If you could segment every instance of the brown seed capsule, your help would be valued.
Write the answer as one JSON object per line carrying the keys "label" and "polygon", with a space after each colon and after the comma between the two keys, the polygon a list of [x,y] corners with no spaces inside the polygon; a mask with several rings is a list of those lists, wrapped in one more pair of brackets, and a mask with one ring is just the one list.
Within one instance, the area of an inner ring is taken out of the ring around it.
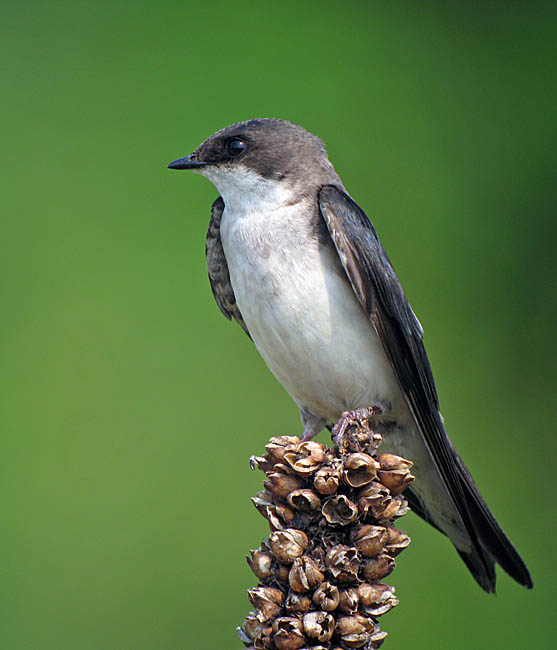
{"label": "brown seed capsule", "polygon": [[276,574],[276,577],[278,581],[284,583],[288,583],[289,574],[291,566],[283,564],[279,564],[278,570]]}
{"label": "brown seed capsule", "polygon": [[376,625],[370,637],[370,641],[371,645],[369,650],[375,650],[379,648],[383,643],[386,637],[388,636],[386,632],[381,629],[379,625]]}
{"label": "brown seed capsule", "polygon": [[284,461],[298,474],[305,476],[309,476],[318,470],[325,460],[325,452],[323,446],[319,443],[312,441],[300,443],[292,450],[287,451],[284,455]]}
{"label": "brown seed capsule", "polygon": [[265,580],[272,577],[275,573],[273,569],[273,557],[271,554],[264,552],[259,549],[254,550],[250,550],[250,556],[246,556],[248,564],[255,575],[261,580]]}
{"label": "brown seed capsule", "polygon": [[326,642],[330,640],[334,631],[335,625],[335,619],[329,614],[324,611],[315,611],[304,614],[303,621],[303,626],[304,632],[307,636],[320,642]]}
{"label": "brown seed capsule", "polygon": [[415,478],[408,470],[393,470],[391,471],[380,471],[377,473],[380,481],[390,490],[392,494],[397,494],[403,491],[412,483]]}
{"label": "brown seed capsule", "polygon": [[278,515],[276,507],[274,506],[268,506],[265,510],[265,516],[269,524],[269,526],[272,532],[280,531],[284,530],[287,526],[281,517]]}
{"label": "brown seed capsule", "polygon": [[347,484],[354,488],[359,488],[371,482],[376,476],[377,471],[380,467],[379,463],[368,454],[360,453],[354,453],[347,456],[344,461],[344,476]]}
{"label": "brown seed capsule", "polygon": [[377,458],[377,462],[379,463],[381,470],[394,470],[409,469],[413,466],[412,462],[401,457],[396,455],[387,453],[382,453]]}
{"label": "brown seed capsule", "polygon": [[322,508],[322,513],[329,524],[346,525],[356,520],[358,516],[358,507],[346,496],[341,494],[333,496],[327,499]]}
{"label": "brown seed capsule", "polygon": [[380,580],[389,575],[394,570],[395,564],[394,559],[385,553],[384,553],[374,558],[371,558],[364,564],[363,573],[366,580],[373,581]]}
{"label": "brown seed capsule", "polygon": [[359,603],[359,593],[357,588],[351,588],[340,592],[339,605],[340,610],[347,614],[353,614],[357,611]]}
{"label": "brown seed capsule", "polygon": [[269,627],[267,623],[262,622],[254,612],[252,612],[245,617],[243,627],[241,628],[246,636],[252,641],[260,637],[267,636],[271,633],[271,627]]}
{"label": "brown seed capsule", "polygon": [[309,542],[306,534],[302,531],[295,529],[286,529],[273,532],[269,538],[269,545],[272,551],[281,563],[289,564],[293,562],[295,558],[301,556],[307,548]]}
{"label": "brown seed capsule", "polygon": [[288,493],[287,500],[288,504],[297,510],[304,512],[311,512],[321,508],[321,501],[317,494],[311,490],[307,489],[298,489]]}
{"label": "brown seed capsule", "polygon": [[268,507],[273,505],[272,496],[270,493],[265,490],[261,490],[255,496],[250,499],[260,514],[261,513],[265,518],[267,514],[266,510]]}
{"label": "brown seed capsule", "polygon": [[285,608],[288,613],[297,614],[306,612],[310,610],[312,603],[310,598],[307,594],[292,592],[289,595],[285,604]]}
{"label": "brown seed capsule", "polygon": [[402,516],[408,512],[409,510],[407,501],[401,495],[397,495],[388,502],[384,508],[379,508],[376,512],[374,509],[374,514],[378,520],[390,520]]}
{"label": "brown seed capsule", "polygon": [[399,603],[398,599],[394,596],[394,587],[380,583],[371,584],[363,583],[358,586],[358,592],[360,596],[360,601],[363,611],[368,615],[376,617],[380,616],[388,612]]}
{"label": "brown seed capsule", "polygon": [[378,482],[372,482],[359,491],[357,505],[359,510],[364,517],[368,517],[368,513],[375,517],[375,511],[379,509],[383,510],[390,501],[391,497],[387,488]]}
{"label": "brown seed capsule", "polygon": [[344,645],[350,648],[358,648],[363,646],[369,639],[375,627],[374,622],[369,618],[359,615],[344,617],[338,619],[336,629]]}
{"label": "brown seed capsule", "polygon": [[269,587],[256,587],[253,589],[248,591],[248,596],[253,606],[257,609],[260,620],[264,622],[276,617],[280,613],[283,596],[281,591],[277,589]]}
{"label": "brown seed capsule", "polygon": [[295,436],[279,436],[275,437],[272,437],[266,446],[267,456],[270,461],[273,465],[282,461],[286,452],[287,451],[292,449],[300,443],[300,439]]}
{"label": "brown seed capsule", "polygon": [[316,491],[323,495],[328,496],[335,493],[337,491],[340,481],[341,476],[340,471],[334,468],[321,468],[315,473],[314,482],[314,487]]}
{"label": "brown seed capsule", "polygon": [[282,498],[286,498],[289,493],[299,488],[302,483],[301,479],[295,476],[278,472],[272,472],[267,474],[268,478],[263,484],[267,491],[273,495]]}
{"label": "brown seed capsule", "polygon": [[325,563],[328,571],[335,579],[341,582],[349,582],[357,579],[359,564],[357,549],[342,545],[336,545],[327,552],[325,559]]}
{"label": "brown seed capsule", "polygon": [[386,547],[386,551],[393,557],[395,557],[403,550],[408,547],[411,542],[410,537],[403,531],[392,526],[388,528],[389,540]]}
{"label": "brown seed capsule", "polygon": [[316,562],[310,556],[302,556],[294,560],[289,575],[289,583],[292,590],[298,592],[305,592],[315,587],[324,580],[324,575],[320,570]]}
{"label": "brown seed capsule", "polygon": [[277,650],[297,650],[305,644],[305,639],[302,631],[303,627],[299,619],[292,617],[280,617],[274,620],[272,631],[272,637]]}
{"label": "brown seed capsule", "polygon": [[381,552],[389,540],[389,533],[385,527],[369,525],[365,524],[358,527],[354,532],[352,536],[356,547],[361,553],[367,557],[374,557]]}
{"label": "brown seed capsule", "polygon": [[338,587],[326,581],[321,583],[314,593],[312,599],[316,606],[325,611],[329,612],[334,610],[338,607],[340,600],[340,593]]}

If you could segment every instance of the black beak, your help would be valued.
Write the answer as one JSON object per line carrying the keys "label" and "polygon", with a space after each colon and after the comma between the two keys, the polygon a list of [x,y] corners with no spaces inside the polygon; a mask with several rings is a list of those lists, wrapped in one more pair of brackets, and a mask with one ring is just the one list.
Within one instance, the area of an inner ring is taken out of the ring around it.
{"label": "black beak", "polygon": [[178,159],[168,164],[168,168],[173,169],[179,170],[190,169],[194,169],[206,166],[208,163],[197,160],[193,153],[191,155],[184,157]]}

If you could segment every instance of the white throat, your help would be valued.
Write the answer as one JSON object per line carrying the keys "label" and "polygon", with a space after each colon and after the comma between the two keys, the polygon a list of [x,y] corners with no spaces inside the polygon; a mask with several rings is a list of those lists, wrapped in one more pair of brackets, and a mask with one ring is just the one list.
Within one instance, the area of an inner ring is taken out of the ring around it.
{"label": "white throat", "polygon": [[215,185],[224,201],[227,212],[239,213],[262,212],[272,211],[293,202],[294,194],[287,182],[264,178],[255,172],[245,167],[235,165],[233,168],[219,167],[212,166],[200,169],[200,173]]}

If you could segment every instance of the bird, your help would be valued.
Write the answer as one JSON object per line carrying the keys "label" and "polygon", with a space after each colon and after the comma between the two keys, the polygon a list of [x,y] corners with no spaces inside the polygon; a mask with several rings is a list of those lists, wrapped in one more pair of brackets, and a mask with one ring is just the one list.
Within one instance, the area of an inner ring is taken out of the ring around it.
{"label": "bird", "polygon": [[215,301],[226,318],[235,320],[251,339],[264,361],[298,406],[303,424],[302,440],[309,440],[352,410],[369,409],[375,430],[383,435],[385,449],[412,460],[415,479],[407,493],[410,507],[422,518],[448,537],[480,587],[487,592],[496,592],[496,562],[519,584],[531,589],[533,583],[527,567],[493,515],[446,433],[430,363],[424,346],[422,326],[410,306],[400,282],[369,218],[348,193],[328,157],[323,141],[294,122],[274,118],[257,118],[236,123],[214,133],[191,153],[168,164],[172,170],[193,170],[211,181],[220,194],[212,205],[206,243],[207,270]]}

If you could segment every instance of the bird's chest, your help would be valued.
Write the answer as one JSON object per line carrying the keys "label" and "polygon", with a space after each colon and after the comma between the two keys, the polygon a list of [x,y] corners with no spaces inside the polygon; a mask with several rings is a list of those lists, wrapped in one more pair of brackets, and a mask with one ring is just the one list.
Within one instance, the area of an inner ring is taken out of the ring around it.
{"label": "bird's chest", "polygon": [[[335,420],[342,410],[376,403],[392,392],[392,378],[380,343],[349,283],[333,246],[319,244],[315,226],[299,212],[285,210],[266,214],[236,215],[225,211],[221,225],[221,238],[237,303],[255,344],[271,370],[298,404],[331,421]],[[372,368],[380,370],[374,378],[368,379]]]}
{"label": "bird's chest", "polygon": [[221,238],[237,303],[252,337],[258,346],[277,337],[284,340],[305,327],[301,322],[308,312],[317,308],[323,282],[320,247],[308,223],[304,223],[304,215],[294,209],[286,207],[266,212],[253,212],[245,214],[224,213],[221,225]]}

